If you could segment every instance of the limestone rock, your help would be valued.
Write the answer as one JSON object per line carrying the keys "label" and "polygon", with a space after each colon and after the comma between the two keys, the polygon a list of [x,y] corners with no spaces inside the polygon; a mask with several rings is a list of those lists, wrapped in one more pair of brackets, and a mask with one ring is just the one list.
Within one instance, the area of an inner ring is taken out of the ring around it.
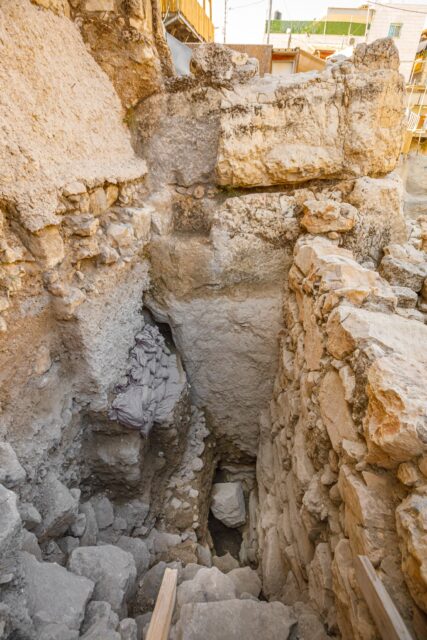
{"label": "limestone rock", "polygon": [[410,244],[400,245],[388,245],[385,249],[385,255],[380,264],[380,273],[393,285],[409,288],[417,292],[421,290],[424,280],[427,276],[427,254],[416,250]]}
{"label": "limestone rock", "polygon": [[150,562],[150,554],[146,544],[142,539],[125,536],[121,536],[117,541],[116,545],[133,556],[137,572],[137,577],[141,577],[142,574],[145,573],[149,566]]}
{"label": "limestone rock", "polygon": [[105,496],[101,495],[91,499],[91,504],[93,508],[96,519],[97,525],[99,530],[105,529],[112,525],[114,520],[114,513],[113,506],[110,500]]}
{"label": "limestone rock", "polygon": [[212,491],[211,510],[214,516],[224,524],[229,527],[238,527],[245,523],[246,519],[246,511],[242,486],[240,482],[235,482],[231,483],[218,483],[213,485]]}
{"label": "limestone rock", "polygon": [[340,203],[333,200],[307,200],[304,204],[304,215],[301,221],[301,225],[310,233],[315,234],[333,232],[345,232],[349,231],[355,226],[357,217],[357,209],[351,205],[344,203]]}
{"label": "limestone rock", "polygon": [[236,589],[233,580],[227,575],[221,573],[216,567],[200,569],[192,580],[188,580],[184,582],[178,587],[177,594],[177,605],[179,609],[184,605],[189,603],[219,601],[232,600],[236,598]]}
{"label": "limestone rock", "polygon": [[[394,168],[399,152],[401,133],[401,116],[403,88],[401,77],[395,67],[394,44],[383,45],[384,51],[390,52],[390,60],[382,55],[379,69],[376,52],[383,46],[380,41],[366,46],[361,57],[365,63],[337,65],[322,72],[285,77],[259,78],[245,85],[238,91],[226,91],[221,110],[221,125],[217,169],[219,184],[249,187],[296,182],[321,177],[356,177],[389,172]],[[318,106],[315,114],[310,114],[311,126],[302,131],[297,124],[309,113],[310,105],[315,101]],[[374,77],[375,91],[360,91],[361,81],[367,89]],[[330,81],[334,78],[342,81],[338,84]],[[363,114],[359,119],[352,116],[356,113]],[[341,135],[346,144],[340,145]]]}
{"label": "limestone rock", "polygon": [[228,552],[222,556],[213,556],[212,561],[213,565],[219,569],[223,573],[228,573],[233,570],[239,568],[239,562]]}
{"label": "limestone rock", "polygon": [[162,581],[165,570],[168,566],[171,568],[175,568],[179,569],[178,578],[179,581],[181,566],[177,563],[170,563],[168,564],[162,561],[156,564],[147,571],[140,582],[139,582],[136,599],[136,611],[144,613],[153,610]]}
{"label": "limestone rock", "polygon": [[423,611],[427,612],[427,500],[427,490],[423,488],[409,495],[396,510],[397,525],[402,553],[402,568],[405,579],[411,594],[417,604]]}
{"label": "limestone rock", "polygon": [[252,595],[257,599],[261,591],[261,581],[256,571],[248,567],[243,567],[241,568],[234,569],[227,574],[228,576],[234,583],[237,597],[241,597],[242,593],[248,593]]}
{"label": "limestone rock", "polygon": [[78,507],[78,503],[75,498],[65,485],[59,480],[53,472],[49,472],[44,480],[36,501],[36,505],[40,512],[42,517],[42,522],[37,529],[36,534],[42,539],[61,536],[74,521],[77,515]]}
{"label": "limestone rock", "polygon": [[1,513],[0,522],[0,555],[5,555],[16,549],[16,545],[21,528],[22,525],[20,515],[17,506],[17,497],[15,493],[0,485],[0,509]]}
{"label": "limestone rock", "polygon": [[135,563],[132,555],[112,545],[105,545],[98,547],[81,547],[73,551],[68,562],[69,569],[74,573],[88,577],[95,583],[94,597],[99,600],[103,600],[111,604],[112,609],[120,615],[126,614],[127,608],[127,600],[134,590],[136,575]]}
{"label": "limestone rock", "polygon": [[0,442],[0,483],[9,488],[11,488],[22,483],[26,477],[25,471],[19,462],[15,452],[12,447],[8,442]]}
{"label": "limestone rock", "polygon": [[64,624],[68,629],[78,631],[83,620],[86,605],[91,597],[94,589],[94,583],[86,578],[77,576],[54,563],[38,562],[33,555],[23,552],[21,556],[24,573],[25,590],[29,612],[37,627],[41,627],[47,624]]}
{"label": "limestone rock", "polygon": [[339,374],[332,370],[326,374],[321,383],[319,395],[321,414],[328,432],[334,450],[339,451],[342,439],[357,440],[357,430],[354,424],[351,416],[350,409],[345,399],[345,391]]}
{"label": "limestone rock", "polygon": [[289,636],[290,630],[296,622],[291,609],[278,602],[271,603],[259,602],[254,602],[250,600],[227,600],[229,601],[188,604],[182,607],[176,634],[177,640],[200,640],[200,638],[208,638],[212,640],[230,640],[239,637],[249,640],[257,640],[265,636],[267,629],[269,640],[286,640]]}

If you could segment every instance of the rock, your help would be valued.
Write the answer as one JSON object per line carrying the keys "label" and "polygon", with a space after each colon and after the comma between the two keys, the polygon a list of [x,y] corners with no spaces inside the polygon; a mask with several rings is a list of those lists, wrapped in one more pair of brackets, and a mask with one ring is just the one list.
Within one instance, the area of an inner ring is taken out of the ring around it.
{"label": "rock", "polygon": [[41,523],[42,519],[41,515],[37,510],[34,505],[29,502],[22,502],[18,507],[22,522],[25,528],[31,531],[37,527]]}
{"label": "rock", "polygon": [[357,218],[357,209],[350,204],[337,202],[333,200],[308,200],[304,202],[304,215],[301,221],[301,225],[310,233],[314,234],[334,232],[345,232],[349,231],[355,226]]}
{"label": "rock", "polygon": [[197,552],[198,562],[202,565],[206,566],[207,567],[211,567],[212,565],[212,555],[210,550],[209,547],[205,546],[199,544],[198,546],[197,544]]}
{"label": "rock", "polygon": [[119,624],[118,630],[120,635],[121,640],[138,640],[138,629],[137,624],[135,620],[130,618],[126,618],[121,620]]}
{"label": "rock", "polygon": [[40,628],[37,636],[38,640],[78,640],[79,636],[79,632],[77,630],[73,630],[69,629],[66,625],[60,624],[49,624]]}
{"label": "rock", "polygon": [[142,539],[125,536],[121,536],[116,543],[118,547],[132,555],[134,559],[138,578],[142,576],[148,569],[150,562],[150,554],[148,550],[147,545]]}
{"label": "rock", "polygon": [[36,500],[36,505],[42,516],[42,523],[37,527],[36,534],[40,540],[57,537],[63,534],[74,521],[77,515],[78,507],[78,503],[68,489],[56,476],[53,472],[49,472],[42,484]]}
{"label": "rock", "polygon": [[112,609],[120,615],[126,615],[127,609],[127,602],[135,587],[136,571],[135,563],[131,554],[111,545],[105,545],[98,547],[80,547],[72,552],[68,562],[68,568],[78,575],[84,575],[95,582],[94,597],[98,600],[102,600],[111,604]]}
{"label": "rock", "polygon": [[[16,550],[17,544],[21,530],[22,525],[20,515],[17,506],[17,497],[15,493],[0,485],[0,556],[6,556]],[[1,568],[2,574],[5,569]]]}
{"label": "rock", "polygon": [[247,566],[230,571],[227,575],[234,583],[237,597],[241,597],[243,593],[249,593],[257,599],[261,591],[261,581],[256,571]]}
{"label": "rock", "polygon": [[25,471],[19,462],[15,452],[12,447],[8,442],[0,442],[0,483],[9,488],[12,488],[22,483],[26,477]]}
{"label": "rock", "polygon": [[[315,178],[340,177],[356,177],[388,173],[394,169],[399,152],[400,136],[400,114],[402,106],[402,86],[399,73],[385,56],[381,62],[383,66],[379,72],[369,64],[358,67],[348,63],[346,72],[341,66],[304,76],[257,78],[236,90],[225,90],[220,113],[220,133],[216,171],[220,185],[251,187],[300,182]],[[319,107],[308,128],[288,127],[286,123],[298,120],[314,101]],[[378,94],[374,97],[356,90],[356,86],[368,86],[373,77],[378,79]],[[347,100],[341,102],[336,93],[336,81],[344,83]],[[390,116],[380,123],[376,118],[385,108]],[[395,132],[396,138],[382,139],[391,131]],[[377,46],[375,42],[365,46],[372,52]],[[363,116],[359,119],[352,117],[356,110]],[[285,101],[291,91],[295,101]],[[385,106],[382,95],[390,95]],[[364,53],[363,59],[368,60],[370,53]],[[341,145],[341,136],[345,137],[346,143]],[[261,103],[255,96],[263,95]],[[345,134],[340,128],[345,122]]]}
{"label": "rock", "polygon": [[384,248],[385,255],[381,261],[379,269],[380,273],[393,285],[402,287],[406,287],[417,292],[421,290],[424,280],[427,276],[427,256],[424,252],[416,250],[409,244],[402,245],[392,244]]}
{"label": "rock", "polygon": [[76,517],[75,521],[70,527],[70,531],[74,537],[82,537],[86,529],[87,523],[87,518],[85,514],[80,512]]}
{"label": "rock", "polygon": [[146,634],[148,630],[149,625],[152,616],[152,612],[148,612],[144,614],[137,616],[135,620],[137,624],[138,640],[143,640],[146,638]]}
{"label": "rock", "polygon": [[109,499],[105,496],[98,496],[91,499],[91,504],[93,508],[99,530],[105,529],[112,525],[114,520],[114,511],[113,506]]}
{"label": "rock", "polygon": [[237,597],[235,583],[226,575],[220,572],[216,567],[200,569],[192,580],[188,580],[180,584],[177,590],[177,607],[180,608],[187,603],[219,601],[235,599]]}
{"label": "rock", "polygon": [[95,600],[88,604],[84,621],[82,628],[83,633],[84,632],[98,625],[102,625],[105,629],[114,630],[117,628],[119,621],[118,615],[113,611],[111,606],[108,602]]}
{"label": "rock", "polygon": [[80,505],[80,512],[85,515],[86,519],[86,523],[84,532],[81,538],[81,546],[92,546],[96,544],[98,535],[98,526],[95,512],[93,507],[91,501],[89,501]]}
{"label": "rock", "polygon": [[335,451],[339,450],[343,439],[352,440],[357,441],[358,437],[356,428],[351,415],[349,406],[345,399],[345,390],[340,376],[335,370],[329,370],[321,382],[319,395],[320,411],[333,447]]}
{"label": "rock", "polygon": [[212,561],[213,565],[219,569],[223,573],[228,573],[233,570],[239,568],[239,561],[232,556],[228,551],[227,553],[222,556],[213,556]]}
{"label": "rock", "polygon": [[191,580],[195,577],[199,570],[203,568],[203,565],[201,565],[194,563],[190,563],[183,567],[180,578],[181,583],[182,582],[187,580]]}
{"label": "rock", "polygon": [[33,555],[38,561],[42,561],[42,554],[36,535],[30,531],[24,530],[23,532],[22,539],[21,550]]}
{"label": "rock", "polygon": [[286,640],[296,620],[291,609],[278,602],[271,603],[259,602],[254,602],[250,600],[227,600],[229,601],[188,604],[182,607],[179,621],[176,630],[176,640],[199,640],[204,637],[210,640],[232,640],[236,638],[245,638],[245,640],[258,640],[265,637],[268,629],[268,640]]}
{"label": "rock", "polygon": [[246,519],[246,513],[245,504],[242,486],[240,482],[233,482],[231,483],[217,483],[213,485],[212,490],[211,510],[214,516],[224,524],[230,528],[238,527],[245,523]]}
{"label": "rock", "polygon": [[408,496],[399,506],[396,511],[396,518],[402,556],[402,568],[406,583],[412,596],[419,607],[425,612],[427,605],[427,491],[425,487]]}
{"label": "rock", "polygon": [[94,583],[86,578],[77,576],[54,563],[38,562],[33,555],[23,552],[21,556],[24,575],[25,590],[29,614],[37,627],[49,624],[64,624],[68,629],[78,631],[83,620],[86,605],[91,598],[94,588]]}
{"label": "rock", "polygon": [[75,549],[79,547],[79,539],[75,537],[71,536],[65,536],[65,537],[58,539],[58,545],[65,555],[67,556]]}
{"label": "rock", "polygon": [[395,285],[391,287],[397,298],[398,306],[404,308],[413,308],[416,306],[418,299],[417,293],[408,287],[404,287]]}

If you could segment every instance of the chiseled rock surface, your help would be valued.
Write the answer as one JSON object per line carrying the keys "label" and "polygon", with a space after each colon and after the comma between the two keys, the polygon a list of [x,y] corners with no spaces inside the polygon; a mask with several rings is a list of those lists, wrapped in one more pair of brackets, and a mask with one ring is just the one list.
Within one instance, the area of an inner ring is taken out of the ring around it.
{"label": "chiseled rock surface", "polygon": [[[259,78],[225,93],[221,108],[221,124],[217,170],[219,184],[251,187],[309,180],[313,178],[354,177],[387,173],[394,169],[400,148],[403,99],[403,80],[398,71],[397,53],[391,38],[356,48],[353,60],[340,62],[320,73],[314,72],[284,78],[279,76]],[[310,127],[301,126],[305,119],[310,120]]]}
{"label": "chiseled rock surface", "polygon": [[200,640],[200,638],[209,638],[209,640],[231,640],[237,637],[249,640],[258,640],[267,634],[270,640],[286,640],[289,636],[290,631],[296,620],[290,608],[278,602],[271,603],[257,602],[250,600],[226,600],[228,601],[188,604],[182,607],[176,633],[177,640]]}
{"label": "chiseled rock surface", "polygon": [[333,200],[307,200],[304,204],[304,215],[301,221],[301,225],[310,233],[315,234],[333,232],[345,232],[349,231],[355,226],[357,218],[357,210],[354,206],[344,203],[340,203]]}
{"label": "chiseled rock surface", "polygon": [[246,511],[243,490],[242,486],[240,482],[230,482],[228,483],[217,483],[213,485],[212,490],[211,510],[214,516],[224,524],[230,528],[238,527],[244,524],[246,520]]}

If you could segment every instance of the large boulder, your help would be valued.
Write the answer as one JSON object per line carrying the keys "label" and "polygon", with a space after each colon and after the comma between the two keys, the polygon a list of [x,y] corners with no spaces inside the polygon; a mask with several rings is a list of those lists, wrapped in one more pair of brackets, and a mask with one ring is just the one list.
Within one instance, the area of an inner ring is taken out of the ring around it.
{"label": "large boulder", "polygon": [[188,603],[231,600],[236,598],[236,589],[233,581],[226,575],[220,572],[216,567],[200,569],[192,580],[188,580],[184,582],[178,587],[177,594],[177,606],[179,608]]}
{"label": "large boulder", "polygon": [[22,562],[24,581],[24,588],[29,613],[37,629],[42,629],[49,625],[63,625],[71,631],[79,631],[84,615],[86,606],[92,595],[94,588],[94,583],[85,577],[78,576],[55,563],[38,562],[34,556],[23,551],[20,555]]}
{"label": "large boulder", "polygon": [[182,607],[179,621],[176,628],[176,640],[199,640],[203,638],[211,640],[233,640],[240,638],[247,640],[257,640],[268,637],[269,640],[287,640],[292,627],[296,622],[291,609],[278,602],[268,603],[249,600],[228,600],[228,601],[188,604]]}
{"label": "large boulder", "polygon": [[113,545],[105,545],[97,547],[81,547],[72,551],[67,567],[75,574],[88,577],[95,582],[94,598],[108,602],[116,613],[122,616],[127,615],[127,600],[132,594],[135,586],[136,574],[135,562],[132,555]]}
{"label": "large boulder", "polygon": [[214,516],[225,525],[232,528],[242,526],[246,520],[246,515],[245,504],[242,486],[240,482],[231,482],[229,483],[218,483],[213,486],[212,493],[211,510]]}
{"label": "large boulder", "polygon": [[[358,48],[354,61],[346,60],[322,71],[288,76],[258,77],[238,89],[224,90],[220,116],[220,131],[216,170],[219,183],[223,185],[254,187],[300,182],[315,178],[355,177],[388,173],[394,169],[400,152],[404,84],[395,63],[397,52],[392,40],[386,39]],[[303,126],[308,117],[311,126]],[[381,56],[375,55],[381,49]]]}

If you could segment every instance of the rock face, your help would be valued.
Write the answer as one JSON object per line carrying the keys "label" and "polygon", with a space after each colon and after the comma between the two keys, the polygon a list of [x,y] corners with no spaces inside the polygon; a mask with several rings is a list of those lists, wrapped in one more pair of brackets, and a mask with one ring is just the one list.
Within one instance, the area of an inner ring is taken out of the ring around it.
{"label": "rock face", "polygon": [[[238,90],[227,92],[222,107],[217,173],[220,184],[246,187],[304,181],[314,178],[354,177],[387,173],[393,169],[400,149],[402,116],[401,107],[402,78],[399,74],[394,44],[389,40],[358,49],[352,61],[346,61],[327,69],[322,73],[308,73],[301,80],[297,77],[261,79]],[[311,125],[304,130],[300,122],[307,117]],[[361,92],[361,74],[366,74]],[[355,113],[363,114],[362,118],[356,118]]]}

